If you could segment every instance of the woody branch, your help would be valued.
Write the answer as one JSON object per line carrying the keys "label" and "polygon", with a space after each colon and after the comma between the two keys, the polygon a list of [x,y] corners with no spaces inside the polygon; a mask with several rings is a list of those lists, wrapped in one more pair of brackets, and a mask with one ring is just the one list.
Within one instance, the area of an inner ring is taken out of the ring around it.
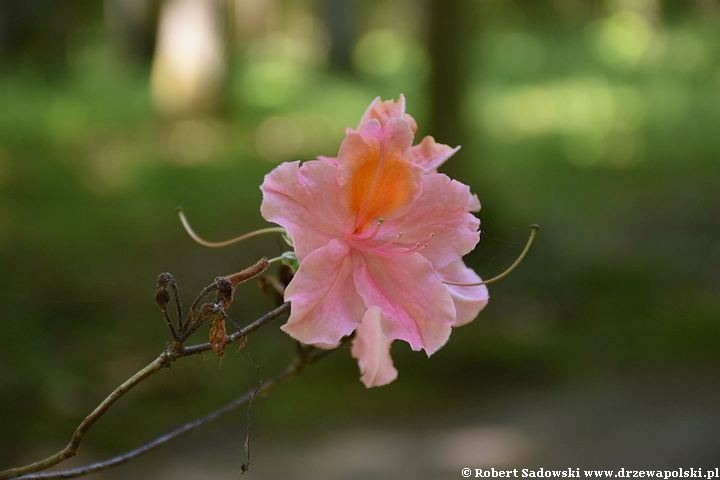
{"label": "woody branch", "polygon": [[[240,283],[258,275],[267,269],[269,265],[267,259],[263,258],[254,265],[240,272],[224,277],[217,277],[214,282],[203,289],[195,299],[187,315],[184,319],[176,282],[170,273],[163,273],[158,278],[155,299],[161,310],[166,323],[173,338],[172,344],[153,361],[111,392],[78,426],[67,445],[60,451],[42,460],[23,466],[0,472],[0,480],[14,478],[48,469],[76,455],[83,439],[88,430],[126,393],[161,369],[166,368],[181,358],[201,353],[213,349],[222,357],[226,345],[238,341],[244,346],[246,337],[273,320],[289,312],[290,308],[289,303],[285,303],[264,315],[252,323],[230,335],[225,334],[224,320],[231,318],[225,313],[232,300],[235,287]],[[184,346],[184,342],[208,320],[213,320],[213,327],[222,324],[222,328],[215,328],[215,335],[211,335],[211,341],[190,346]],[[160,442],[148,448],[140,446],[137,453],[118,462],[110,464],[103,469],[129,460],[183,433],[188,430],[187,425],[151,443]],[[297,366],[298,360],[283,373],[264,385],[263,391],[304,368]],[[167,307],[172,295],[177,316],[175,323],[171,320]],[[227,411],[248,401],[250,397],[246,395],[239,398],[222,408],[231,407]],[[215,295],[214,301],[197,308],[203,298],[214,291]],[[78,474],[50,477],[42,475],[22,478],[70,478]],[[83,475],[98,470],[94,469],[81,473]],[[215,418],[199,422],[199,426]],[[207,417],[224,413],[214,412]],[[47,475],[60,475],[62,472]],[[158,441],[167,436],[166,440]]]}

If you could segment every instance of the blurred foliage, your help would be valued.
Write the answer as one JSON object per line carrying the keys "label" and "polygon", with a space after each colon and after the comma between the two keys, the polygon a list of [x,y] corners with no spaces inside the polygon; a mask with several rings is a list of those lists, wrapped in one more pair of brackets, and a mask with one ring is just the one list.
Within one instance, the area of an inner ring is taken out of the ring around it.
{"label": "blurred foliage", "polygon": [[[535,17],[524,3],[488,2],[468,45],[467,96],[461,107],[466,135],[462,150],[442,169],[473,188],[482,201],[483,239],[467,260],[485,278],[501,272],[522,249],[530,222],[543,226],[535,246],[517,272],[491,288],[491,303],[478,320],[454,333],[448,345],[429,359],[396,342],[393,352],[401,377],[388,387],[365,391],[348,351],[337,352],[255,406],[256,425],[279,428],[314,423],[384,418],[400,421],[451,406],[454,398],[531,382],[573,381],[625,370],[715,368],[720,357],[720,248],[720,146],[716,132],[720,117],[720,36],[717,19],[685,9],[660,18],[629,10],[560,11]],[[73,34],[62,74],[50,75],[24,64],[4,64],[0,76],[0,298],[5,308],[0,330],[0,464],[16,464],[62,448],[77,424],[109,391],[160,353],[170,338],[152,301],[156,275],[169,270],[179,282],[185,305],[217,275],[232,273],[284,248],[281,239],[257,239],[221,250],[206,250],[187,238],[174,214],[181,203],[197,231],[208,239],[224,239],[265,225],[259,213],[262,177],[280,161],[336,154],[345,126],[354,126],[373,97],[394,98],[402,92],[421,128],[429,122],[426,92],[431,60],[412,16],[394,26],[389,20],[412,8],[401,2],[378,2],[352,52],[354,74],[327,72],[322,45],[298,27],[276,32],[250,44],[231,66],[227,103],[221,115],[165,123],[155,118],[148,93],[148,66],[124,63],[104,40],[102,28],[87,26]],[[90,433],[82,451],[125,449],[220,405],[257,382],[256,371],[243,352],[232,347],[222,363],[211,355],[180,361],[128,395]],[[250,349],[268,378],[292,356],[293,344],[276,323],[250,338]],[[250,281],[238,293],[230,314],[243,325],[273,306]],[[128,421],[145,426],[127,434]]]}

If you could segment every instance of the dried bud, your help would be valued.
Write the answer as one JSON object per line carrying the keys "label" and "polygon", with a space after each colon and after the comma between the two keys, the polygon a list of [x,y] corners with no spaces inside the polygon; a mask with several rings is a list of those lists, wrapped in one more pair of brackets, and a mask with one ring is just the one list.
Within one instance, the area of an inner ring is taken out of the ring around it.
{"label": "dried bud", "polygon": [[174,279],[171,274],[167,273],[163,273],[158,276],[156,283],[156,288],[155,301],[162,309],[166,306],[170,300],[170,294],[167,288],[168,285],[174,281]]}
{"label": "dried bud", "polygon": [[234,286],[228,277],[219,277],[214,280],[217,286],[216,293],[216,303],[221,305],[224,310],[227,311],[233,299],[234,290]]}
{"label": "dried bud", "polygon": [[222,358],[225,354],[224,350],[228,341],[224,319],[215,319],[209,333],[209,340],[212,347],[217,354],[218,358]]}
{"label": "dried bud", "polygon": [[169,273],[165,272],[159,275],[156,281],[157,283],[157,288],[163,288],[174,281],[174,280],[173,276]]}
{"label": "dried bud", "polygon": [[170,299],[170,294],[166,288],[159,288],[156,292],[154,300],[157,305],[163,308],[169,303]]}
{"label": "dried bud", "polygon": [[234,290],[237,285],[261,273],[269,267],[269,263],[267,259],[263,257],[262,259],[252,266],[239,272],[223,277],[218,277],[215,279],[216,287],[216,303],[221,305],[224,310],[227,311],[233,299]]}

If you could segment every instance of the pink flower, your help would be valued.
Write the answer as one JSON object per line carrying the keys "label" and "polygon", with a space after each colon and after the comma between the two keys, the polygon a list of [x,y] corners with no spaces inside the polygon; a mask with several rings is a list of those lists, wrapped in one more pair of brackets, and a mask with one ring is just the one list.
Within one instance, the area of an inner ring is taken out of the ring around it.
{"label": "pink flower", "polygon": [[461,258],[472,250],[479,240],[479,220],[469,212],[480,210],[479,202],[466,186],[435,170],[457,150],[426,137],[418,145],[412,146],[417,124],[406,112],[402,95],[398,102],[374,100],[362,118],[357,130],[348,129],[336,158],[323,158],[315,161],[284,163],[267,175],[262,186],[263,200],[261,211],[265,219],[283,226],[291,235],[300,267],[285,293],[285,299],[291,302],[291,314],[283,330],[305,344],[337,344],[343,337],[356,332],[351,353],[359,362],[363,382],[369,387],[387,384],[397,377],[389,352],[391,341],[404,340],[415,350],[423,349],[429,356],[445,344],[453,327],[470,322],[486,304],[488,299],[486,286],[463,287],[443,284],[479,282],[479,277],[463,263]]}

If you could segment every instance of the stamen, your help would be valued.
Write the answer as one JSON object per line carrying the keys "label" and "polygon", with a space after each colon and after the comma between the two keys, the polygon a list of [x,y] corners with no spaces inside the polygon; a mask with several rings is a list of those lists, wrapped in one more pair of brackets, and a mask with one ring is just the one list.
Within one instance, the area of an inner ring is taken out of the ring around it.
{"label": "stamen", "polygon": [[403,232],[399,232],[394,238],[379,246],[366,250],[369,252],[375,252],[383,249],[389,246],[397,241],[401,238]]}
{"label": "stamen", "polygon": [[425,244],[416,243],[414,247],[406,250],[386,250],[382,252],[383,255],[388,256],[400,256],[414,253],[426,247],[427,247],[427,243]]}
{"label": "stamen", "polygon": [[362,240],[371,240],[376,237],[384,221],[383,217],[379,217],[376,225],[369,235],[363,236],[365,235],[357,235],[356,238]]}
{"label": "stamen", "polygon": [[[406,255],[409,254],[414,253],[428,246],[427,242],[422,244],[417,242],[414,247],[404,250],[388,250],[387,248],[397,241],[402,237],[402,232],[399,232],[395,238],[379,246],[373,248],[365,251],[372,252],[381,252],[383,255],[390,256]],[[428,240],[434,236],[434,233],[431,233]]]}
{"label": "stamen", "polygon": [[286,234],[287,232],[283,227],[270,227],[254,231],[229,240],[218,242],[211,242],[203,239],[193,230],[185,216],[181,206],[176,209],[176,210],[182,224],[187,233],[193,240],[202,245],[207,247],[214,248],[224,247],[258,235],[269,233],[281,233]]}
{"label": "stamen", "polygon": [[529,250],[540,227],[539,225],[535,224],[530,226],[531,230],[530,236],[522,253],[510,267],[505,271],[497,276],[487,280],[477,283],[466,284],[451,282],[442,282],[447,285],[462,286],[468,286],[466,287],[475,286],[486,285],[502,279],[515,269],[522,261]]}

